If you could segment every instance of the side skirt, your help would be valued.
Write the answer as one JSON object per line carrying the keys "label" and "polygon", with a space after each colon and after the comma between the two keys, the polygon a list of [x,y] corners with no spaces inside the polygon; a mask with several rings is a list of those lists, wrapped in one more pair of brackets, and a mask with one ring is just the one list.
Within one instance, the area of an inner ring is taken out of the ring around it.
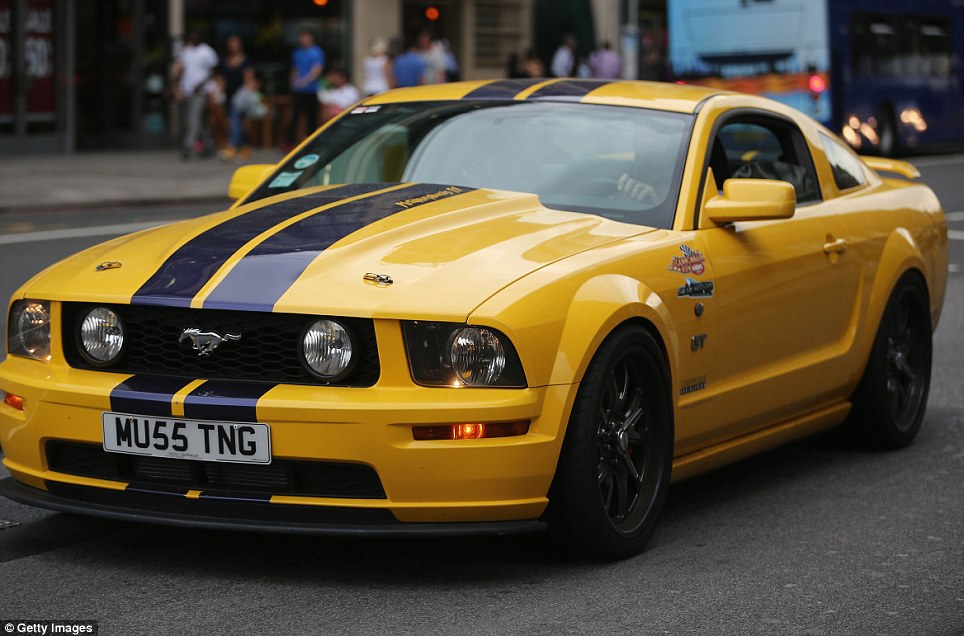
{"label": "side skirt", "polygon": [[851,408],[851,402],[841,402],[808,414],[759,431],[675,458],[673,463],[672,478],[673,483],[687,479],[732,462],[743,459],[797,439],[831,428],[839,424],[845,419]]}

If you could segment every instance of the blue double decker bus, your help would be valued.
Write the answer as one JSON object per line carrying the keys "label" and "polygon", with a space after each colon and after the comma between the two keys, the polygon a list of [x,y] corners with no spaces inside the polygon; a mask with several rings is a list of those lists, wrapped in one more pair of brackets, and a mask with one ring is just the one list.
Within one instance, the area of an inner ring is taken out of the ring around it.
{"label": "blue double decker bus", "polygon": [[672,74],[680,81],[761,94],[782,101],[818,119],[860,151],[891,155],[907,150],[964,143],[964,0],[681,0],[668,0],[669,60]]}

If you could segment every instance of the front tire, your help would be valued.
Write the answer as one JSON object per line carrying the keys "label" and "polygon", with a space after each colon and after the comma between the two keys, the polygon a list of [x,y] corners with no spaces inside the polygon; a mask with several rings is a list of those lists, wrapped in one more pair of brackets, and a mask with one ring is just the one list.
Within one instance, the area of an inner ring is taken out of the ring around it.
{"label": "front tire", "polygon": [[928,297],[923,283],[917,273],[907,273],[898,281],[885,308],[864,375],[853,397],[853,409],[844,428],[851,440],[860,444],[894,449],[904,447],[911,443],[920,428],[926,407],[930,382],[932,350],[932,336]]}
{"label": "front tire", "polygon": [[549,515],[550,527],[585,554],[610,558],[621,558],[638,554],[652,535],[669,487],[674,437],[670,379],[663,352],[654,337],[642,327],[632,326],[620,329],[609,336],[591,361],[577,394],[550,494]]}

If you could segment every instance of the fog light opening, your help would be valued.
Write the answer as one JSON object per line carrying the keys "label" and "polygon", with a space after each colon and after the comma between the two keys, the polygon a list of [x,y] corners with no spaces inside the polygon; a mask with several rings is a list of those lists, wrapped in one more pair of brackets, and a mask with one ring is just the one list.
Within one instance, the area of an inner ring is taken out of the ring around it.
{"label": "fog light opening", "polygon": [[4,403],[12,408],[21,412],[23,412],[24,408],[24,401],[23,397],[9,393],[4,392]]}
{"label": "fog light opening", "polygon": [[413,426],[413,436],[416,441],[437,440],[473,440],[524,435],[528,432],[530,421],[522,421],[487,423],[465,423],[424,426]]}

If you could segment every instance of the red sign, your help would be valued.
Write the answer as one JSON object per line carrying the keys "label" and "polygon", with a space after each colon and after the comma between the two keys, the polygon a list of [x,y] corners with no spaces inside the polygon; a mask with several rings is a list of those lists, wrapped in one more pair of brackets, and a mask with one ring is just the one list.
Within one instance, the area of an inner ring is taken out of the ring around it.
{"label": "red sign", "polygon": [[24,30],[24,70],[27,80],[27,118],[32,121],[46,121],[55,119],[55,97],[56,93],[54,67],[54,0],[27,0]]}
{"label": "red sign", "polygon": [[12,78],[13,71],[12,30],[12,0],[0,0],[0,123],[10,122],[13,118],[13,101]]}

